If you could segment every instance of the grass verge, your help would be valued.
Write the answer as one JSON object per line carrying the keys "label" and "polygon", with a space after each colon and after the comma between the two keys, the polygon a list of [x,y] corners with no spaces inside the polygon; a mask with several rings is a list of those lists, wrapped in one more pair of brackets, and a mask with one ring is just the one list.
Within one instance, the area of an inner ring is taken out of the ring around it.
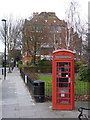
{"label": "grass verge", "polygon": [[[90,82],[86,82],[78,80],[75,80],[75,85],[74,86],[75,90],[74,88],[75,92],[75,95],[86,95],[90,94],[90,90],[89,92],[90,88]],[[45,81],[45,94],[46,96],[50,96],[51,98],[52,90],[52,77],[47,75],[39,75],[39,78],[38,79]]]}

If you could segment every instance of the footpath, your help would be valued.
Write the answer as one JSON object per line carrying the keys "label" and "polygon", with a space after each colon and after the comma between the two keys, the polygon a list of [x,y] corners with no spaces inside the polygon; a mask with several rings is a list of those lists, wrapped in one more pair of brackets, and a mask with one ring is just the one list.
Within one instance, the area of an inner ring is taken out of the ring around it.
{"label": "footpath", "polygon": [[88,107],[88,103],[86,102],[75,102],[75,110],[71,111],[59,110],[53,110],[51,109],[52,103],[49,101],[41,103],[36,103],[32,98],[29,91],[28,90],[21,77],[18,68],[14,68],[13,72],[11,73],[7,73],[6,81],[5,79],[4,81],[3,78],[0,74],[1,80],[2,78],[2,83],[0,83],[0,119],[3,118],[77,118],[79,113],[77,109],[80,106]]}

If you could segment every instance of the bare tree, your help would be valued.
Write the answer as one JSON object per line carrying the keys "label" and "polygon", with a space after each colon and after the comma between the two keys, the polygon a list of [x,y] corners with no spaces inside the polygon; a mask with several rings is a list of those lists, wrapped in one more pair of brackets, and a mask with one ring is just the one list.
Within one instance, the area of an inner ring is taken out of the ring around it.
{"label": "bare tree", "polygon": [[[88,68],[90,72],[90,2],[89,0],[88,7]],[[90,73],[89,72],[89,74],[90,74]]]}
{"label": "bare tree", "polygon": [[[8,55],[9,67],[9,73],[10,71],[10,58],[11,60],[10,56],[10,52],[14,49],[20,49],[20,48],[22,41],[21,43],[21,38],[22,34],[21,36],[22,30],[22,26],[23,22],[21,20],[15,21],[11,20],[13,19],[11,17],[8,21],[7,19],[6,29],[7,33],[7,40],[6,38],[7,42],[6,40],[7,50]],[[4,25],[3,23],[1,30],[0,28],[0,34],[3,42],[4,44],[4,36],[5,38],[4,29]]]}
{"label": "bare tree", "polygon": [[27,56],[26,54],[27,57],[30,56],[32,57],[32,62],[34,66],[36,63],[36,55],[41,55],[39,54],[40,50],[40,47],[42,43],[42,39],[41,39],[43,31],[42,33],[42,26],[41,26],[37,23],[38,24],[34,23],[31,22],[30,24],[30,21],[27,20],[26,19],[23,27],[23,33],[21,34],[23,34],[22,38],[23,42],[22,46],[24,54],[26,51]]}
{"label": "bare tree", "polygon": [[83,28],[81,22],[79,11],[79,4],[74,0],[72,0],[70,3],[69,9],[67,10],[66,15],[66,21],[68,26],[67,33],[67,41],[66,39],[67,43],[67,49],[70,49],[77,52],[81,59],[82,51],[82,39],[83,33],[84,35]]}
{"label": "bare tree", "polygon": [[[72,46],[70,44],[71,39],[70,39],[72,36],[73,42],[76,42],[76,38],[75,40],[74,37],[75,35],[76,37],[75,30],[77,34],[78,32],[78,35],[82,38],[82,42],[81,47],[80,50],[81,48],[80,55],[82,56],[82,60],[84,60],[87,64],[88,62],[88,67],[90,70],[90,12],[89,14],[90,8],[90,3],[89,1],[88,8],[88,14],[89,12],[88,17],[88,22],[84,20],[84,23],[81,23],[81,21],[79,12],[78,8],[79,10],[79,6],[78,3],[74,0],[73,0],[70,2],[70,6],[68,11],[67,9],[66,15],[66,19],[68,26],[68,30],[67,30],[69,34],[67,41],[67,46]],[[71,33],[71,30],[69,29],[73,28],[74,30],[72,34]],[[78,38],[77,43],[78,43],[80,42]],[[76,46],[76,47],[80,47],[81,46]],[[71,35],[70,37],[70,33]],[[70,47],[66,47],[68,48]],[[76,51],[76,48],[75,49]]]}

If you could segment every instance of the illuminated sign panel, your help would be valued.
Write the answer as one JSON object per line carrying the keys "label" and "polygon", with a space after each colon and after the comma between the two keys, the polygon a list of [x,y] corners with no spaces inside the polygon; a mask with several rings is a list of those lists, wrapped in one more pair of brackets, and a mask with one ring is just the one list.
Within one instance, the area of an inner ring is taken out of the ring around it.
{"label": "illuminated sign panel", "polygon": [[56,58],[71,58],[73,56],[67,55],[56,55]]}

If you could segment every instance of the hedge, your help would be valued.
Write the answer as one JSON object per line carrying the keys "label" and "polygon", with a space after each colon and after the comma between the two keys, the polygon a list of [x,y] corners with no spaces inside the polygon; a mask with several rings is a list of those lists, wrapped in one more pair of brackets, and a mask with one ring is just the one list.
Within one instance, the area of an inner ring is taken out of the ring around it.
{"label": "hedge", "polygon": [[24,71],[28,70],[33,73],[51,73],[52,71],[52,67],[50,66],[30,66],[28,67],[23,67]]}

